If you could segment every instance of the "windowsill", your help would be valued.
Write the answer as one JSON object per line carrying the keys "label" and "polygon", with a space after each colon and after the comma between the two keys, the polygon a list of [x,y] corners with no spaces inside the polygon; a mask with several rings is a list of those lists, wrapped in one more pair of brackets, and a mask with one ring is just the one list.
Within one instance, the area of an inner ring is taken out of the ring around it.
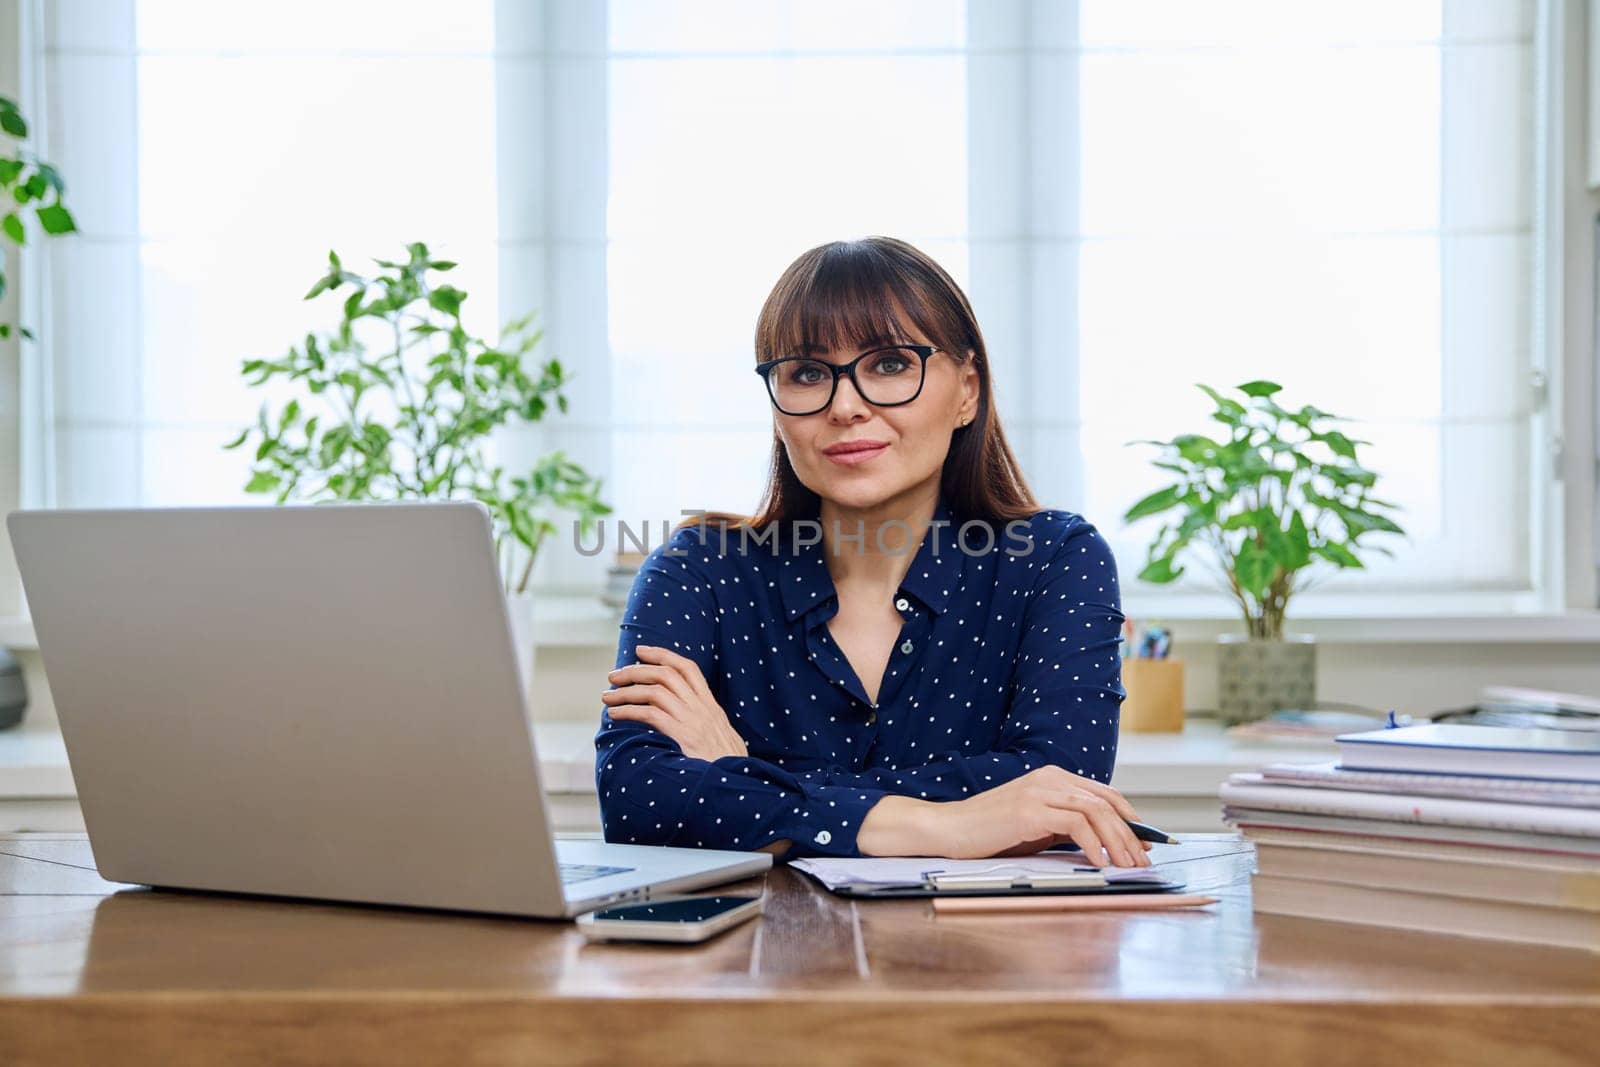
{"label": "windowsill", "polygon": [[20,725],[0,733],[0,800],[72,799],[76,796],[75,785],[69,768],[64,742],[54,722],[35,726],[26,717]]}
{"label": "windowsill", "polygon": [[[1475,615],[1471,614],[1337,615],[1292,616],[1285,622],[1285,633],[1293,635],[1310,635],[1323,644],[1366,645],[1421,644],[1600,644],[1600,611],[1579,612]],[[1185,617],[1180,614],[1137,614],[1130,605],[1126,613],[1131,618],[1173,624],[1187,642],[1214,641],[1224,635],[1237,635],[1245,633],[1241,618]]]}
{"label": "windowsill", "polygon": [[[1272,762],[1318,762],[1337,758],[1332,742],[1233,740],[1213,721],[1192,721],[1182,734],[1121,734],[1114,781],[1122,792],[1143,797],[1212,797],[1228,774],[1255,770]],[[77,795],[61,736],[53,724],[30,727],[26,720],[19,728],[0,732],[0,800],[72,800]],[[542,785],[548,795],[594,796],[594,724],[574,721],[536,722],[534,729]]]}
{"label": "windowsill", "polygon": [[[534,624],[536,644],[542,647],[616,647],[621,613],[602,604],[595,595],[553,594],[537,600]],[[37,652],[38,644],[31,617],[0,615],[0,648]]]}
{"label": "windowsill", "polygon": [[[1319,642],[1331,644],[1600,644],[1600,611],[1475,613],[1464,609],[1462,602],[1441,599],[1437,606],[1410,596],[1405,613],[1375,615],[1351,605],[1348,612],[1324,605],[1303,615],[1292,615],[1285,627],[1288,633],[1314,636]],[[535,622],[536,642],[540,647],[616,649],[620,614],[589,594],[547,593],[536,603]],[[1130,597],[1123,603],[1128,618],[1174,624],[1184,642],[1210,642],[1225,634],[1242,634],[1242,621],[1235,615],[1220,615],[1198,604]],[[31,620],[22,616],[0,616],[0,647],[33,652],[38,647]]]}

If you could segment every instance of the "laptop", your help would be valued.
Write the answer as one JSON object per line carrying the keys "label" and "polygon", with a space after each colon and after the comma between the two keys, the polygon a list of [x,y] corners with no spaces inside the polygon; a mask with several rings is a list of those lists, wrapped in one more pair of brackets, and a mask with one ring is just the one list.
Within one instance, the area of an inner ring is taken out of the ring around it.
{"label": "laptop", "polygon": [[554,838],[496,561],[489,511],[475,501],[20,512],[7,521],[99,873],[108,880],[156,886],[554,918],[750,877],[772,866],[770,854],[643,846]]}

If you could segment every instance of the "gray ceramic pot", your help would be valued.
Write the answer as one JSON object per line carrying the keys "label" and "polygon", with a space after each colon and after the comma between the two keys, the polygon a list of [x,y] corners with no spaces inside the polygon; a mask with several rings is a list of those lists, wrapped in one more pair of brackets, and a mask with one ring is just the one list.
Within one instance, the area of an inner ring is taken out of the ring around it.
{"label": "gray ceramic pot", "polygon": [[1234,724],[1259,719],[1283,709],[1311,709],[1315,706],[1316,649],[1314,638],[1308,635],[1289,636],[1279,640],[1253,640],[1243,635],[1229,634],[1218,639],[1218,687],[1220,716],[1225,723]]}
{"label": "gray ceramic pot", "polygon": [[27,705],[27,694],[20,665],[7,649],[0,648],[0,729],[12,728],[20,723]]}

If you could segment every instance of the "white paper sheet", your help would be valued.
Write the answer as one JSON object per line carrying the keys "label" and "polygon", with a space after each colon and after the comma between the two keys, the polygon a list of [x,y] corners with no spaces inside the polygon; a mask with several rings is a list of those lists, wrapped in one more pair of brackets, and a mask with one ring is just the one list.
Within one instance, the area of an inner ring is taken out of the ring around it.
{"label": "white paper sheet", "polygon": [[1077,871],[1099,872],[1108,882],[1155,877],[1184,878],[1180,869],[1165,873],[1161,867],[1250,849],[1235,836],[1218,834],[1175,845],[1155,845],[1151,852],[1152,867],[1092,867],[1085,862],[1081,852],[1049,852],[1020,857],[962,860],[933,857],[873,857],[851,858],[814,857],[794,860],[790,865],[816,878],[830,890],[848,886],[885,886],[922,885],[926,874],[934,871],[965,874],[1015,872],[1019,875],[1048,874]]}

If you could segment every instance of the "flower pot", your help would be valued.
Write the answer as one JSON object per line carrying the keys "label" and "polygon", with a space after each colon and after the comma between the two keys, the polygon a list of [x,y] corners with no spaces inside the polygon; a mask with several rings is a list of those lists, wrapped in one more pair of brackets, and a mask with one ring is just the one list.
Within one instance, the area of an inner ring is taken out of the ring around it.
{"label": "flower pot", "polygon": [[0,729],[7,729],[17,726],[21,721],[28,702],[22,671],[19,663],[8,650],[0,647]]}
{"label": "flower pot", "polygon": [[524,697],[528,708],[532,707],[534,667],[536,657],[535,598],[532,593],[506,593],[506,600],[517,666],[522,682]]}
{"label": "flower pot", "polygon": [[1243,635],[1229,634],[1218,639],[1218,686],[1220,718],[1229,725],[1260,719],[1284,709],[1311,709],[1315,702],[1316,648],[1314,638],[1308,635],[1297,635],[1275,640],[1251,639]]}

